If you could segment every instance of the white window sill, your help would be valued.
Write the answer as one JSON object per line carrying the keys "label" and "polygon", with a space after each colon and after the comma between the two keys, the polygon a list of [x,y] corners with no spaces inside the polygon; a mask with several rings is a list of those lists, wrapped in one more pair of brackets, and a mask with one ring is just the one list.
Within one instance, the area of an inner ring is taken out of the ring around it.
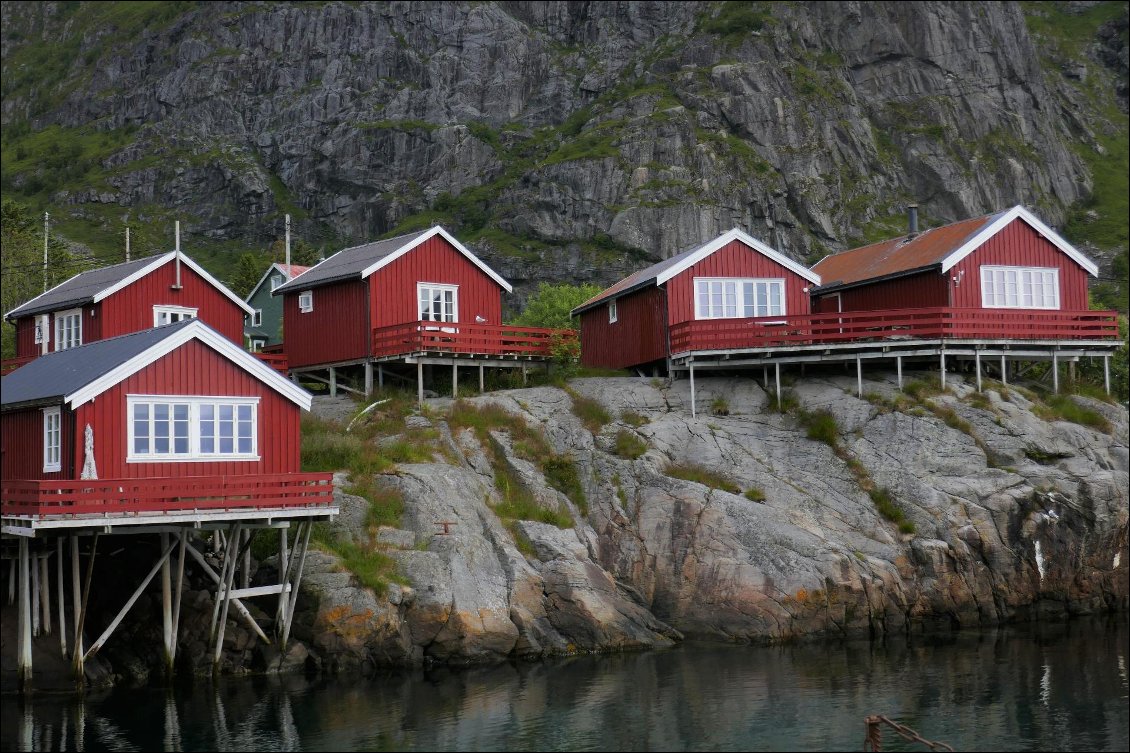
{"label": "white window sill", "polygon": [[252,462],[261,460],[260,456],[236,455],[210,455],[208,456],[128,456],[126,462],[130,464],[141,463],[182,463],[205,462]]}
{"label": "white window sill", "polygon": [[45,465],[42,472],[46,473],[61,472],[61,464],[56,465]]}

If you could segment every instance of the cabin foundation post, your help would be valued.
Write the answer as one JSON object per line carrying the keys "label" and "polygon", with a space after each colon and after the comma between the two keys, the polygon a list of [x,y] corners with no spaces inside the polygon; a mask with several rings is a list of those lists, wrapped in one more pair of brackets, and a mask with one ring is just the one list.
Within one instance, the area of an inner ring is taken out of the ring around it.
{"label": "cabin foundation post", "polygon": [[1002,384],[1006,385],[1008,384],[1007,379],[1008,378],[1007,371],[1007,365],[1006,356],[1002,355],[1001,360],[1000,373]]}
{"label": "cabin foundation post", "polygon": [[229,569],[234,570],[234,563],[232,555],[233,549],[228,542],[230,542],[231,534],[237,524],[230,524],[225,546],[224,555],[220,576],[218,581],[216,597],[213,608],[213,614],[211,620],[209,632],[209,641],[211,642],[216,636],[217,623],[221,607],[221,600],[225,584],[227,583]]}
{"label": "cabin foundation post", "polygon": [[975,358],[976,380],[977,390],[980,394],[982,390],[982,379],[981,368],[980,353],[979,350],[975,352]]}
{"label": "cabin foundation post", "polygon": [[527,368],[524,363],[521,367],[522,384],[525,386],[527,385]]}
{"label": "cabin foundation post", "polygon": [[479,389],[479,393],[481,394],[485,392],[484,366],[480,363],[478,367]]}
{"label": "cabin foundation post", "polygon": [[780,369],[780,362],[776,362],[775,365],[776,389],[777,406],[781,405],[782,393]]}
{"label": "cabin foundation post", "polygon": [[457,361],[453,360],[452,367],[452,398],[455,399],[458,397],[458,365]]}
{"label": "cabin foundation post", "polygon": [[[270,641],[246,608],[238,598],[232,598],[232,604],[236,610],[252,630],[257,633],[265,643],[269,643]],[[221,584],[220,575],[213,569],[196,549],[192,547],[187,547],[187,553],[193,556],[202,569],[209,577],[214,582],[218,585]]]}
{"label": "cabin foundation post", "polygon": [[337,397],[337,375],[335,367],[331,366],[329,369],[329,391],[331,397]]}
{"label": "cabin foundation post", "polygon": [[364,365],[364,394],[367,398],[372,394],[373,388],[373,364],[367,360]]}
{"label": "cabin foundation post", "polygon": [[51,602],[50,583],[50,554],[49,550],[39,555],[41,597],[40,601],[42,614],[43,633],[49,636],[52,632]]}
{"label": "cabin foundation post", "polygon": [[280,582],[284,587],[280,592],[279,600],[276,611],[275,626],[276,624],[276,638],[279,634],[278,627],[281,626],[285,613],[287,602],[287,594],[285,589],[286,577],[289,565],[288,550],[288,537],[289,527],[278,530],[280,535],[278,568],[280,575]]}
{"label": "cabin foundation post", "polygon": [[188,530],[182,530],[179,537],[178,570],[173,600],[172,627],[172,637],[169,647],[170,657],[168,661],[170,674],[172,673],[176,657],[179,634],[179,619],[181,608],[183,589],[185,559],[187,546]]}
{"label": "cabin foundation post", "polygon": [[19,537],[19,588],[18,592],[19,606],[18,629],[18,665],[19,683],[22,688],[27,688],[30,684],[32,673],[32,617],[29,551],[29,543],[27,538]]}
{"label": "cabin foundation post", "polygon": [[944,349],[940,355],[940,384],[943,391],[946,389],[946,375],[945,358],[945,354]]}
{"label": "cabin foundation post", "polygon": [[8,571],[8,588],[7,603],[10,605],[14,603],[16,594],[16,575],[18,568],[18,562],[14,559],[10,564]]}
{"label": "cabin foundation post", "polygon": [[252,531],[248,529],[244,529],[242,536],[241,543],[243,555],[243,560],[241,568],[241,587],[247,589],[250,585],[251,556],[250,547],[250,543],[252,535]]}
{"label": "cabin foundation post", "polygon": [[767,365],[763,365],[763,381],[762,385],[764,390],[768,391],[769,384],[768,379],[768,369]]}
{"label": "cabin foundation post", "polygon": [[59,536],[56,541],[57,569],[58,590],[57,595],[58,617],[61,654],[65,659],[67,655],[67,642],[65,620],[65,586],[63,544],[63,537]]}
{"label": "cabin foundation post", "polygon": [[1108,396],[1111,394],[1110,382],[1109,355],[1103,355],[1104,379],[1104,385],[1105,391]]}
{"label": "cabin foundation post", "polygon": [[[296,544],[297,566],[295,570],[294,582],[291,592],[283,625],[283,630],[280,645],[280,650],[285,652],[286,646],[288,641],[294,612],[297,600],[307,552],[312,525],[309,521],[300,525],[301,530],[296,533]],[[285,582],[282,589],[287,590]]]}
{"label": "cabin foundation post", "polygon": [[689,365],[690,399],[692,412],[692,418],[696,417],[695,392],[694,369],[694,365],[692,361]]}
{"label": "cabin foundation post", "polygon": [[424,399],[423,376],[423,363],[417,363],[417,383],[418,403],[422,404]]}
{"label": "cabin foundation post", "polygon": [[[94,565],[99,534],[95,533],[92,539],[91,552],[88,560],[86,573],[82,591],[81,604],[76,621],[75,636],[75,650],[73,656],[73,670],[76,681],[82,683],[85,678],[84,664],[86,655],[83,644],[83,628],[91,591]],[[73,544],[76,562],[78,559],[77,537]]]}
{"label": "cabin foundation post", "polygon": [[897,374],[897,378],[898,388],[901,390],[903,386],[902,357],[897,355],[896,360]]}
{"label": "cabin foundation post", "polygon": [[[173,663],[171,647],[172,639],[172,584],[170,564],[167,558],[161,563],[162,611],[162,632],[165,664],[167,676],[171,676]],[[159,534],[161,551],[169,548],[169,533],[163,532]]]}
{"label": "cabin foundation post", "polygon": [[384,385],[384,372],[382,364],[378,364],[377,367],[378,389],[383,393]]}
{"label": "cabin foundation post", "polygon": [[29,560],[31,591],[31,628],[33,637],[38,637],[40,630],[40,595],[41,591],[39,581],[39,565],[38,558],[33,554],[29,552]]}
{"label": "cabin foundation post", "polygon": [[862,360],[858,357],[856,358],[857,374],[857,397],[862,398],[863,394],[862,385]]}
{"label": "cabin foundation post", "polygon": [[1053,350],[1052,355],[1052,365],[1053,387],[1053,393],[1058,394],[1059,390],[1058,356],[1057,351]]}
{"label": "cabin foundation post", "polygon": [[239,555],[242,524],[236,523],[232,532],[228,537],[228,551],[225,558],[230,560],[231,564],[227,572],[227,579],[217,588],[222,588],[222,594],[217,594],[217,607],[220,607],[219,621],[215,631],[215,644],[213,658],[213,673],[217,672],[219,668],[227,617],[231,600],[231,594],[234,584],[234,575]]}

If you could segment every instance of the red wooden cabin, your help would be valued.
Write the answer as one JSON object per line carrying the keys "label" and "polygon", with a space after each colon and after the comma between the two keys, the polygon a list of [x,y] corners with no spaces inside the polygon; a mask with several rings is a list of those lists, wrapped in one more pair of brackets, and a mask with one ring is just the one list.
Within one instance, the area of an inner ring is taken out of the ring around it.
{"label": "red wooden cabin", "polygon": [[254,310],[187,256],[175,251],[81,273],[12,310],[5,316],[16,328],[16,358],[4,363],[6,372],[41,355],[190,318],[199,318],[234,343],[242,343],[244,314],[252,314]]}
{"label": "red wooden cabin", "polygon": [[784,317],[809,314],[809,287],[820,283],[819,276],[736,228],[711,241],[632,274],[575,309],[572,314],[581,318],[582,363],[588,366],[623,368],[658,364],[676,353],[710,344],[699,342],[698,329],[722,329],[751,342],[762,330],[774,331]]}
{"label": "red wooden cabin", "polygon": [[903,335],[1037,339],[1108,337],[1111,326],[1109,312],[1088,312],[1087,275],[1097,275],[1097,266],[1026,209],[1018,205],[1009,210],[918,232],[915,208],[911,209],[910,232],[905,236],[827,256],[813,267],[825,282],[812,291],[814,314],[879,311],[901,315],[909,321],[902,329]]}
{"label": "red wooden cabin", "polygon": [[0,504],[7,525],[13,517],[28,519],[66,515],[115,515],[162,514],[254,508],[306,509],[333,505],[329,474],[300,474],[299,413],[310,408],[311,396],[200,320],[190,320],[106,339],[44,355],[2,379],[2,481]]}

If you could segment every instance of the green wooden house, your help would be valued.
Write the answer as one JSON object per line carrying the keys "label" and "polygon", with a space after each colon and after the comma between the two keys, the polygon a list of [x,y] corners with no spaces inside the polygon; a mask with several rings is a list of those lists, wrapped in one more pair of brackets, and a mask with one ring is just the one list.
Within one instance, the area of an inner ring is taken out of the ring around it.
{"label": "green wooden house", "polygon": [[283,302],[281,297],[272,296],[272,292],[286,282],[307,271],[310,267],[293,264],[289,266],[289,274],[285,264],[273,263],[249,294],[245,300],[255,311],[245,317],[244,333],[248,349],[256,353],[264,347],[282,343]]}

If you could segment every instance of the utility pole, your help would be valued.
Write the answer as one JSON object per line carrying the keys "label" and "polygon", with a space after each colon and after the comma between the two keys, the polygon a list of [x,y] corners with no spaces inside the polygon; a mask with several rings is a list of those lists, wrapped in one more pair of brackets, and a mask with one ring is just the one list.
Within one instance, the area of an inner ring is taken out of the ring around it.
{"label": "utility pole", "polygon": [[43,289],[45,293],[48,288],[48,251],[49,229],[49,213],[44,212],[44,245],[43,268]]}
{"label": "utility pole", "polygon": [[131,260],[130,251],[130,228],[127,226],[125,230],[125,261],[128,262]]}
{"label": "utility pole", "polygon": [[291,238],[290,234],[291,226],[291,216],[287,213],[285,216],[285,254],[286,276],[288,282],[292,276],[291,269]]}
{"label": "utility pole", "polygon": [[175,270],[176,280],[173,289],[178,290],[182,289],[181,282],[180,247],[180,223],[178,219],[175,223]]}

